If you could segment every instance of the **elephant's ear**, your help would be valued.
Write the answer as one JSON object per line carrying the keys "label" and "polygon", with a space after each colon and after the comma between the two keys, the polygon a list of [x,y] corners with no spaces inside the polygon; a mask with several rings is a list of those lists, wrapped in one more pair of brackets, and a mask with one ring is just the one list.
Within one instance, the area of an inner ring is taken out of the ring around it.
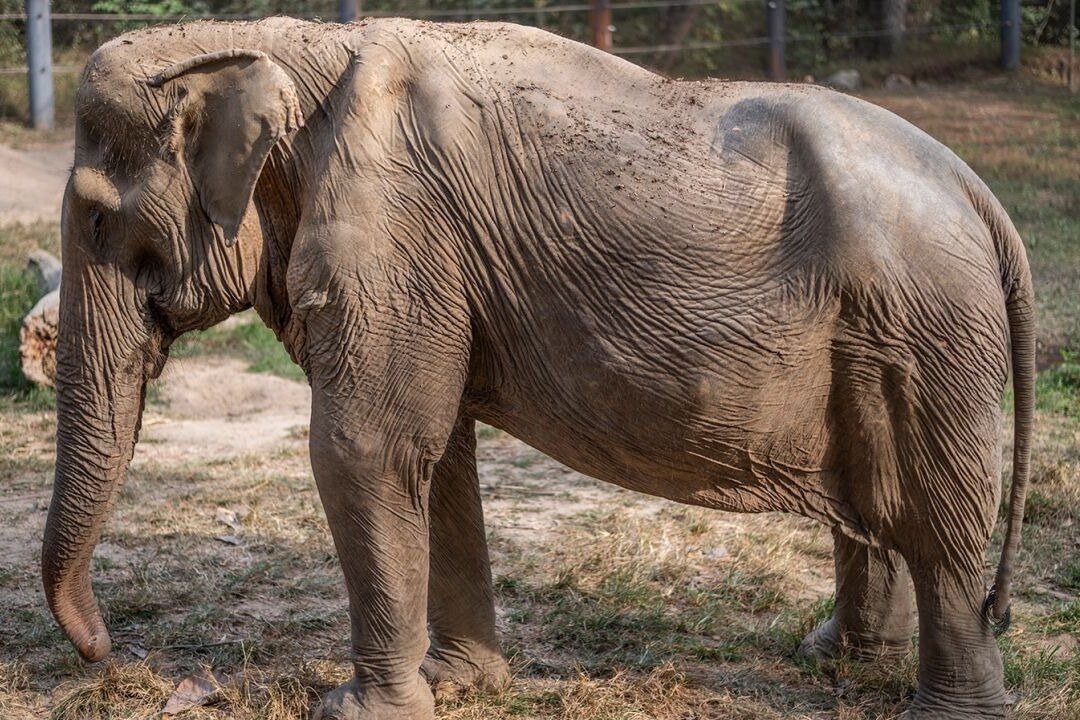
{"label": "elephant's ear", "polygon": [[228,245],[234,243],[260,173],[273,146],[284,136],[302,126],[303,120],[295,86],[284,70],[258,50],[230,49],[197,56],[171,66],[146,81],[150,87],[157,88],[174,81],[182,85],[175,94],[175,102],[166,117],[169,151],[188,168],[199,201],[209,220],[220,228]]}

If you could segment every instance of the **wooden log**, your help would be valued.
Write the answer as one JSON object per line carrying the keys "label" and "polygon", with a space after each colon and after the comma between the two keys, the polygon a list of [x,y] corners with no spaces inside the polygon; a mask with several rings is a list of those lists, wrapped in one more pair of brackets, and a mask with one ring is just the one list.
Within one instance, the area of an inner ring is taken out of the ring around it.
{"label": "wooden log", "polygon": [[58,334],[59,288],[62,273],[61,262],[46,251],[38,250],[30,255],[30,268],[37,273],[44,295],[25,317],[20,332],[20,357],[23,374],[30,381],[38,385],[51,387],[55,384],[56,362],[56,347]]}
{"label": "wooden log", "polygon": [[37,275],[41,289],[42,296],[59,288],[62,277],[62,268],[61,261],[50,253],[41,249],[37,249],[30,254],[28,264],[29,269]]}

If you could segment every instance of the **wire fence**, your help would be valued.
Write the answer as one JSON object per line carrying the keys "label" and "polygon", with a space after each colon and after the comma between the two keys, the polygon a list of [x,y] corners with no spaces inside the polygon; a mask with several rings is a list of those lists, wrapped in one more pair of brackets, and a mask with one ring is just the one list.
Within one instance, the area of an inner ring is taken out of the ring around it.
{"label": "wire fence", "polygon": [[[612,47],[611,52],[618,55],[635,55],[655,53],[678,52],[690,50],[712,50],[726,48],[761,46],[768,45],[771,39],[766,36],[761,36],[714,42],[688,42],[681,44],[655,45],[623,47]],[[785,38],[785,44],[811,43],[889,37],[892,33],[871,30],[867,31],[826,33],[812,37]],[[978,31],[993,28],[1000,28],[1001,24],[996,22],[941,25],[906,30],[904,34],[908,38],[944,32],[967,31]]]}
{"label": "wire fence", "polygon": [[[1013,21],[994,12],[960,14],[911,12],[900,27],[883,28],[880,19],[851,11],[861,5],[854,0],[794,1],[768,0],[595,0],[544,5],[545,0],[366,0],[371,4],[356,12],[361,18],[394,16],[447,21],[502,20],[538,26],[578,40],[598,44],[596,37],[607,37],[609,51],[665,73],[680,76],[761,76],[769,67],[773,75],[803,76],[853,61],[895,56],[898,46],[911,58],[979,52],[984,59],[996,56],[998,39]],[[150,24],[182,23],[205,19],[251,20],[276,14],[321,21],[338,21],[341,7],[357,7],[359,2],[254,2],[249,5],[233,4],[233,8],[262,10],[243,12],[210,12],[211,2],[105,2],[83,3],[52,3],[60,10],[51,14],[51,70],[58,85],[73,83],[91,49],[121,32]],[[0,0],[0,39],[0,117],[24,114],[26,86],[18,83],[30,73],[24,43],[31,18]],[[114,8],[193,9],[189,12],[108,12]],[[780,6],[779,25],[766,16]],[[907,8],[920,7],[919,0],[906,0]]]}
{"label": "wire fence", "polygon": [[[570,14],[586,16],[596,8],[594,3],[572,3],[544,6],[439,8],[406,6],[395,10],[372,9],[362,11],[362,17],[410,17],[419,19],[455,21],[502,19],[542,26],[557,26],[559,16]],[[225,20],[255,20],[268,16],[260,13],[195,13],[173,14],[88,12],[61,12],[50,14],[53,24],[79,23],[99,26],[123,25],[125,30],[137,25],[179,23],[208,19]],[[723,39],[713,40],[682,39],[681,41],[622,45],[617,43],[621,36],[616,32],[616,43],[609,49],[615,54],[629,56],[733,49],[769,45],[770,37],[763,35],[732,37],[721,27]],[[631,11],[706,8],[729,10],[733,6],[761,8],[760,0],[737,0],[733,3],[716,0],[630,0],[609,5],[613,20],[617,22],[623,14]],[[827,46],[846,41],[884,38],[896,34],[887,30],[863,29],[850,31],[827,31],[810,34],[792,33],[784,37],[784,44],[814,44]],[[953,40],[966,34],[975,35],[1001,26],[1000,21],[985,20],[962,23],[948,23],[906,28],[901,32],[904,40],[943,34],[948,34]],[[323,12],[288,12],[289,17],[313,20],[336,20],[336,11]],[[24,12],[0,13],[0,23],[25,24],[28,18]],[[0,76],[25,74],[29,69],[26,64],[0,66]],[[82,64],[61,63],[54,64],[53,71],[58,74],[78,73]],[[94,35],[107,36],[108,32],[97,31]]]}

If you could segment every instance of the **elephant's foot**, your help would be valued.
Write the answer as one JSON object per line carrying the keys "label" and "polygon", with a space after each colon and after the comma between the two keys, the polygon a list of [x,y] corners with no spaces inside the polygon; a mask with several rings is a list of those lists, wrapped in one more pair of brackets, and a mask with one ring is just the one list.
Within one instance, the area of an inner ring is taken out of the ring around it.
{"label": "elephant's foot", "polygon": [[816,663],[834,660],[843,655],[847,655],[861,661],[893,659],[901,656],[910,649],[911,642],[888,642],[872,634],[843,630],[838,620],[834,617],[823,622],[803,639],[796,652],[799,656]]}
{"label": "elephant's foot", "polygon": [[[954,699],[946,699],[920,688],[908,709],[900,716],[900,720],[991,720],[1005,717],[1004,695],[987,700],[977,700],[960,694]],[[954,691],[949,695],[956,695]]]}
{"label": "elephant's foot", "polygon": [[407,691],[362,687],[356,678],[340,686],[326,695],[313,715],[313,720],[435,720],[433,695],[426,682],[417,674],[415,686]]}
{"label": "elephant's foot", "polygon": [[838,624],[834,618],[829,618],[811,631],[802,641],[797,650],[797,655],[807,660],[818,663],[834,659],[843,653],[842,642],[842,634],[839,629]]}
{"label": "elephant's foot", "polygon": [[464,650],[432,645],[421,667],[421,673],[428,681],[438,697],[453,695],[463,690],[475,689],[485,692],[497,692],[503,690],[510,684],[511,678],[508,664],[501,654],[485,649]]}

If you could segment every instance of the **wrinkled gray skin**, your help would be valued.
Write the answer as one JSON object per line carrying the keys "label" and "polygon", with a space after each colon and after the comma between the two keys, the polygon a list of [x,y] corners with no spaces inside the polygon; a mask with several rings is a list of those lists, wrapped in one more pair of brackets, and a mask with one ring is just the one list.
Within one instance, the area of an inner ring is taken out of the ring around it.
{"label": "wrinkled gray skin", "polygon": [[[64,205],[56,483],[43,550],[44,589],[59,623],[85,659],[100,660],[111,648],[88,578],[89,561],[136,440],[146,380],[159,374],[172,339],[253,305],[307,373],[313,390],[311,460],[349,592],[355,679],[323,700],[321,717],[392,720],[433,718],[431,681],[499,685],[509,677],[495,637],[492,592],[474,458],[473,420],[496,425],[580,471],[625,487],[687,503],[742,512],[786,510],[820,520],[836,529],[838,601],[835,616],[806,640],[803,652],[824,657],[848,646],[865,655],[908,648],[919,608],[920,680],[909,718],[995,717],[1003,715],[1002,667],[988,618],[1005,611],[1027,472],[1033,345],[1030,277],[1020,238],[985,186],[949,151],[903,121],[861,101],[809,86],[671,82],[616,58],[539,31],[498,24],[441,25],[386,19],[342,27],[276,19],[253,24],[198,23],[133,32],[105,45],[91,58],[78,93],[76,159]],[[1000,496],[1001,394],[1009,372],[1011,334],[1017,413],[1014,501],[996,608],[984,614],[983,558]]]}

